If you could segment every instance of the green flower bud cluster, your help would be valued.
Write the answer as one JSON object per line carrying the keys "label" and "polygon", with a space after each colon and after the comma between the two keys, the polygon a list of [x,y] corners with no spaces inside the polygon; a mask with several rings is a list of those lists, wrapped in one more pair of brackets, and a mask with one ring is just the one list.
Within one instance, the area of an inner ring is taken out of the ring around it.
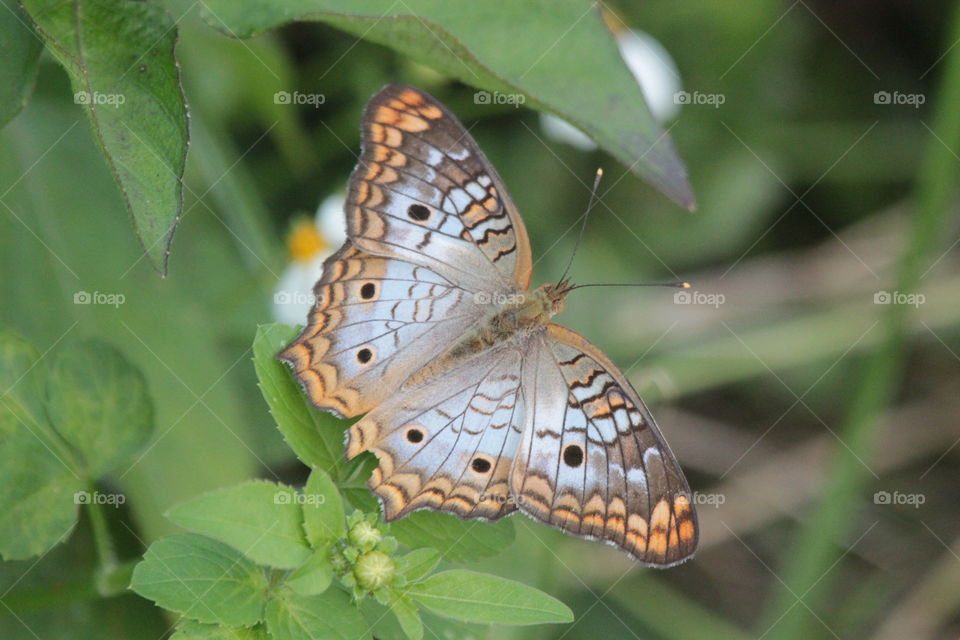
{"label": "green flower bud cluster", "polygon": [[330,552],[330,563],[343,584],[353,591],[354,598],[358,600],[367,595],[379,596],[382,590],[393,585],[397,578],[395,560],[390,556],[396,551],[397,543],[395,538],[385,535],[376,514],[365,514],[360,511],[355,511],[347,519],[348,530],[347,537],[334,545]]}

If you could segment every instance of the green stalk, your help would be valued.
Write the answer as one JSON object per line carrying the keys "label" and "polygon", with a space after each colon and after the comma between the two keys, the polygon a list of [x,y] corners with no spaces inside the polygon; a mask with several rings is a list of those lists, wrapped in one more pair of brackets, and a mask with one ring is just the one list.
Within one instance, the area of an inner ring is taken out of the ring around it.
{"label": "green stalk", "polygon": [[[767,637],[791,639],[831,635],[813,613],[820,609],[840,569],[832,566],[843,553],[832,542],[845,534],[855,539],[863,532],[849,532],[850,526],[870,478],[857,457],[868,460],[877,434],[877,421],[895,392],[904,358],[903,353],[906,320],[911,306],[892,304],[884,307],[879,328],[885,338],[865,364],[865,369],[856,388],[840,435],[847,447],[838,446],[830,475],[822,496],[797,540],[782,573],[784,584],[776,583],[777,591],[760,629]],[[954,153],[947,145],[956,145],[960,137],[960,49],[956,49],[944,59],[945,69],[931,134],[920,166],[916,188],[916,207],[912,217],[908,244],[898,263],[895,291],[909,293],[917,290],[928,260],[940,245],[946,225],[958,166]],[[960,10],[956,10],[947,42],[952,43],[960,39]]]}

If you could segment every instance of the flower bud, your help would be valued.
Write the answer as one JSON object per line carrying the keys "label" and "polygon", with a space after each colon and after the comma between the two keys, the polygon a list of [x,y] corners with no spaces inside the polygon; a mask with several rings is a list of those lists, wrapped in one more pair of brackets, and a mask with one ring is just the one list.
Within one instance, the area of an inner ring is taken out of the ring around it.
{"label": "flower bud", "polygon": [[395,564],[392,558],[383,552],[377,551],[371,551],[362,555],[358,560],[354,568],[354,573],[358,586],[367,591],[373,591],[389,585],[393,582],[395,575]]}

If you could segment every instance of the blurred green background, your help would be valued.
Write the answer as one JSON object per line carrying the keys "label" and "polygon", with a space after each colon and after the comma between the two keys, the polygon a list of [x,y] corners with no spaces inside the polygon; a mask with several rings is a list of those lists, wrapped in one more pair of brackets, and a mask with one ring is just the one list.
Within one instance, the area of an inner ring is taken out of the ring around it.
{"label": "blurred green background", "polygon": [[[313,212],[323,198],[343,190],[359,148],[359,117],[365,101],[387,82],[402,81],[430,91],[463,121],[503,177],[526,220],[536,260],[534,284],[557,279],[569,257],[595,169],[603,166],[602,203],[593,214],[572,273],[576,283],[691,281],[696,298],[682,305],[668,289],[589,288],[572,295],[560,321],[586,334],[619,364],[650,403],[694,490],[700,494],[701,549],[693,561],[666,571],[639,569],[615,549],[569,537],[514,515],[517,539],[510,549],[476,568],[531,583],[571,605],[578,620],[568,627],[494,628],[490,638],[955,638],[960,632],[960,520],[956,516],[960,399],[960,270],[957,257],[956,185],[960,97],[948,71],[956,66],[955,2],[658,2],[610,2],[608,9],[622,24],[654,35],[674,59],[685,91],[724,95],[722,105],[687,104],[665,125],[688,169],[700,207],[687,213],[601,151],[585,152],[545,135],[535,110],[474,103],[474,90],[391,51],[320,23],[295,23],[246,41],[228,39],[202,22],[196,4],[169,2],[181,30],[177,53],[192,121],[183,218],[173,243],[169,277],[161,279],[142,255],[119,193],[61,68],[45,55],[29,106],[0,132],[0,320],[45,351],[67,337],[99,336],[116,345],[145,372],[157,409],[157,435],[143,458],[107,481],[129,497],[110,522],[126,559],[137,558],[149,542],[175,528],[161,515],[171,504],[254,475],[301,482],[303,471],[279,436],[256,387],[250,347],[257,324],[272,321],[272,291],[289,261],[284,243],[293,219]],[[88,582],[93,560],[88,523],[84,519],[69,542],[38,561],[0,564],[0,638],[161,638],[170,623],[159,610],[134,595],[98,600]],[[274,104],[279,90],[324,94],[319,107]],[[73,304],[78,291],[124,294],[119,307]],[[883,104],[876,92],[923,96],[923,105]],[[882,292],[922,297],[918,306],[883,304]]]}

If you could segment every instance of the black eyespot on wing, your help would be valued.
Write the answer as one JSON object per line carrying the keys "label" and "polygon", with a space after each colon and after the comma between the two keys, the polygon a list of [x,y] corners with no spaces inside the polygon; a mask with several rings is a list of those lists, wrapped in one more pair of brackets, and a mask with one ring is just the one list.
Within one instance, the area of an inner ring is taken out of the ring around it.
{"label": "black eyespot on wing", "polygon": [[421,430],[415,428],[407,431],[406,435],[406,439],[410,442],[415,444],[421,442],[425,436]]}
{"label": "black eyespot on wing", "polygon": [[478,458],[473,459],[471,466],[474,471],[478,473],[488,473],[492,466],[489,460],[482,458]]}
{"label": "black eyespot on wing", "polygon": [[360,295],[362,299],[367,300],[373,298],[376,292],[376,286],[372,283],[365,283],[360,290]]}
{"label": "black eyespot on wing", "polygon": [[575,444],[571,444],[566,447],[563,452],[563,460],[566,465],[574,468],[578,467],[583,463],[584,455],[582,447]]}
{"label": "black eyespot on wing", "polygon": [[415,221],[421,221],[427,220],[430,216],[430,211],[426,206],[419,204],[413,204],[408,207],[408,216]]}
{"label": "black eyespot on wing", "polygon": [[368,348],[363,348],[357,352],[356,356],[358,361],[364,364],[370,361],[373,355],[371,350]]}

